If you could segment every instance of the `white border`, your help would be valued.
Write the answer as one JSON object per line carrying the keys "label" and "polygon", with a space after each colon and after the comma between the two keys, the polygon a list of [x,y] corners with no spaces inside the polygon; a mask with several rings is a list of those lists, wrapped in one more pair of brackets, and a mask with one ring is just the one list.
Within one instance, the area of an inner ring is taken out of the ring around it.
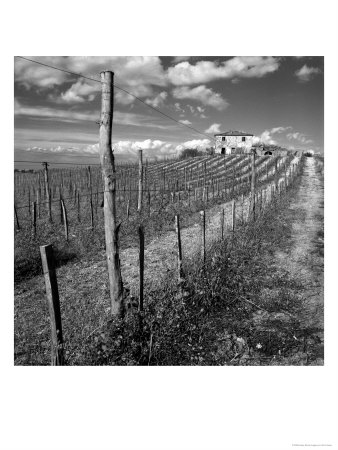
{"label": "white border", "polygon": [[[337,224],[336,202],[337,154],[335,134],[337,126],[337,41],[337,2],[294,1],[275,2],[258,0],[228,3],[211,1],[207,2],[125,2],[119,7],[116,2],[86,3],[63,1],[48,5],[43,1],[21,2],[6,5],[4,25],[1,31],[1,42],[7,47],[3,50],[1,78],[3,91],[1,117],[5,137],[2,148],[4,163],[1,191],[5,202],[2,221],[3,253],[1,271],[4,281],[1,298],[1,422],[0,447],[7,450],[95,449],[152,450],[289,449],[294,444],[332,444],[337,449],[337,421],[337,297],[334,281],[336,276]],[[326,358],[324,367],[311,367],[121,368],[45,368],[13,367],[13,281],[11,267],[13,259],[12,222],[12,193],[13,105],[13,55],[17,54],[156,55],[187,54],[200,55],[325,55],[325,164],[326,168],[325,227],[325,318]]]}

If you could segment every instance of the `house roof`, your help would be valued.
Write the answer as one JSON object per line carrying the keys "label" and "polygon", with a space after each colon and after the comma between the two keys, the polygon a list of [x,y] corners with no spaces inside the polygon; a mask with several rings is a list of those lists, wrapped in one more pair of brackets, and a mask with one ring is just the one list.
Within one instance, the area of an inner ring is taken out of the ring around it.
{"label": "house roof", "polygon": [[242,131],[236,131],[230,130],[230,131],[222,133],[215,134],[214,136],[253,136],[253,134],[244,132]]}

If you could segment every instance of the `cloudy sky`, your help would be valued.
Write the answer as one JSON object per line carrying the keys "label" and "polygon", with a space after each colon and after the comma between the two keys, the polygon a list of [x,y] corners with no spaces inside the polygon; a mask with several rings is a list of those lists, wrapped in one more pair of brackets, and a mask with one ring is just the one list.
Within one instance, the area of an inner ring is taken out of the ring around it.
{"label": "cloudy sky", "polygon": [[[118,160],[132,160],[138,148],[143,148],[147,158],[160,157],[173,155],[187,147],[204,148],[213,145],[213,137],[215,133],[231,130],[241,130],[252,133],[263,142],[276,144],[293,149],[310,149],[323,152],[324,118],[324,61],[322,57],[195,57],[97,57],[41,57],[28,56],[28,58],[70,71],[99,79],[99,73],[103,70],[114,70],[116,85],[129,91],[148,104],[203,133],[199,134],[166,118],[122,91],[115,89],[115,101],[113,131],[114,150]],[[99,127],[96,123],[100,116],[100,84],[23,60],[15,57],[14,109],[15,113],[15,159],[33,161],[92,162],[97,160]]]}

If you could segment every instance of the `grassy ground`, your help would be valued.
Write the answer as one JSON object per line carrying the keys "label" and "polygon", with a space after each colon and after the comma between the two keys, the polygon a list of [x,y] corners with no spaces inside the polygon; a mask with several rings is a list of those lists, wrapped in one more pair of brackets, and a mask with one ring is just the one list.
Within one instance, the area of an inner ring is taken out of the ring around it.
{"label": "grassy ground", "polygon": [[[141,329],[135,306],[135,299],[131,299],[129,311],[123,323],[109,318],[109,296],[106,269],[97,256],[60,267],[58,274],[63,283],[59,285],[60,293],[67,364],[72,365],[229,365],[320,364],[320,356],[316,350],[321,347],[316,330],[302,319],[305,308],[304,293],[308,288],[302,277],[298,277],[276,262],[275,255],[278,250],[288,253],[293,249],[293,221],[303,219],[304,211],[296,209],[290,216],[290,204],[300,188],[296,185],[277,202],[272,204],[258,220],[237,230],[234,236],[214,244],[208,253],[206,264],[202,265],[198,258],[186,259],[184,269],[186,275],[184,285],[177,286],[175,270],[170,271],[160,288],[148,281],[145,296],[145,312]],[[49,364],[49,324],[42,276],[17,284],[15,311],[15,364]]]}

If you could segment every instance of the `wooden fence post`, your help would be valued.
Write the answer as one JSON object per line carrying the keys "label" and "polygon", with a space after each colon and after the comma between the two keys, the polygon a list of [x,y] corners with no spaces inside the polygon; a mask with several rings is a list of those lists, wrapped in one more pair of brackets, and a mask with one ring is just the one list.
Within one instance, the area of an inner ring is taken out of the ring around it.
{"label": "wooden fence post", "polygon": [[251,157],[251,189],[250,214],[252,217],[254,221],[255,219],[255,159],[256,155],[255,151],[253,151]]}
{"label": "wooden fence post", "polygon": [[137,209],[140,213],[142,209],[143,185],[143,170],[142,153],[142,149],[139,149],[138,152],[139,165],[138,180],[138,207]]}
{"label": "wooden fence post", "polygon": [[235,167],[233,166],[232,182],[231,191],[231,197],[233,198],[235,194],[235,178],[236,176],[235,171]]}
{"label": "wooden fence post", "polygon": [[201,252],[202,256],[203,264],[205,264],[206,258],[206,254],[205,229],[205,212],[203,209],[201,212],[200,210],[200,214],[201,232],[201,241],[202,239],[201,246]]}
{"label": "wooden fence post", "polygon": [[224,209],[223,207],[221,214],[221,238],[223,241],[224,237],[224,218],[225,212],[224,214]]}
{"label": "wooden fence post", "polygon": [[232,220],[231,229],[233,233],[235,230],[236,214],[236,206],[235,199],[233,199],[232,202]]}
{"label": "wooden fence post", "polygon": [[276,157],[275,162],[275,171],[274,175],[275,175],[274,179],[274,183],[276,192],[278,192],[278,157]]}
{"label": "wooden fence post", "polygon": [[139,235],[139,307],[138,309],[139,313],[142,313],[144,308],[143,302],[144,298],[144,231],[142,225],[140,225],[138,229]]}
{"label": "wooden fence post", "polygon": [[53,250],[52,245],[46,245],[44,246],[40,246],[40,251],[45,281],[46,290],[51,326],[51,365],[59,366],[64,365],[63,345],[63,341],[61,317],[59,297]]}
{"label": "wooden fence post", "polygon": [[30,193],[30,185],[28,188],[28,212],[30,216],[31,214],[31,201],[30,196],[31,198]]}
{"label": "wooden fence post", "polygon": [[40,191],[40,185],[38,185],[38,187],[36,191],[36,197],[37,209],[37,213],[39,220],[41,216],[40,196],[41,198]]}
{"label": "wooden fence post", "polygon": [[62,203],[61,204],[62,197],[61,190],[61,186],[59,186],[59,193],[60,209],[60,222],[61,224],[65,223],[63,222],[63,218]]}
{"label": "wooden fence post", "polygon": [[130,208],[130,200],[128,199],[127,203],[126,216],[127,220],[129,220]]}
{"label": "wooden fence post", "polygon": [[114,156],[111,145],[112,137],[113,105],[113,72],[109,71],[105,71],[100,73],[101,77],[102,96],[100,129],[100,159],[104,189],[104,211],[105,229],[106,251],[110,288],[111,308],[112,315],[122,317],[124,312],[123,295],[123,286],[120,263],[119,252],[119,240],[118,236],[119,228],[117,224],[116,205],[116,176]]}
{"label": "wooden fence post", "polygon": [[175,215],[175,228],[177,237],[178,251],[177,255],[178,269],[178,284],[182,283],[184,276],[182,262],[182,248],[181,241],[180,224],[179,215]]}
{"label": "wooden fence post", "polygon": [[18,218],[17,210],[15,205],[14,204],[14,209],[16,222],[16,226],[17,230],[20,230],[20,226]]}
{"label": "wooden fence post", "polygon": [[65,201],[61,198],[60,202],[61,204],[63,218],[63,222],[64,226],[65,234],[66,241],[68,241],[69,236],[68,225],[68,221],[66,209],[64,202]]}
{"label": "wooden fence post", "polygon": [[36,235],[36,226],[37,212],[36,203],[34,200],[32,203],[32,222],[33,232],[34,238]]}
{"label": "wooden fence post", "polygon": [[88,177],[88,184],[90,192],[89,199],[90,212],[91,224],[91,229],[94,230],[94,216],[93,205],[92,186],[92,181],[91,170],[90,166],[87,167]]}
{"label": "wooden fence post", "polygon": [[77,214],[78,222],[81,222],[81,209],[80,196],[81,198],[80,193],[80,192],[78,189],[76,196],[77,194]]}
{"label": "wooden fence post", "polygon": [[42,164],[44,168],[44,176],[45,184],[46,200],[48,205],[49,215],[49,221],[52,222],[52,218],[51,201],[51,191],[49,185],[48,162],[43,162]]}

